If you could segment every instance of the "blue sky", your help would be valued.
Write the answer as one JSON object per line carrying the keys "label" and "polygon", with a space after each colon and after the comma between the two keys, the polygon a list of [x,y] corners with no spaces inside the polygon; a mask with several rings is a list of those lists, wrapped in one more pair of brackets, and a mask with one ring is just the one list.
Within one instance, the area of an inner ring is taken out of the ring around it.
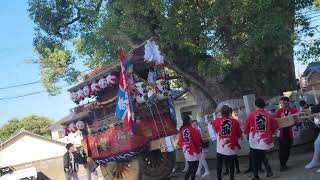
{"label": "blue sky", "polygon": [[[28,15],[27,8],[27,0],[11,0],[9,1],[0,1],[0,21],[1,25],[0,32],[0,87],[31,82],[39,80],[39,69],[38,65],[30,64],[25,64],[24,60],[36,57],[32,45],[34,24]],[[70,108],[74,106],[73,102],[69,99],[69,95],[65,90],[61,95],[55,96],[49,96],[45,93],[35,95],[22,98],[3,101],[0,101],[0,125],[10,119],[15,117],[20,118],[32,114],[48,116],[57,120],[68,114]],[[23,87],[4,90],[0,90],[0,98],[14,96],[43,90],[43,87],[39,84],[32,85]]]}
{"label": "blue sky", "polygon": [[[0,88],[6,86],[31,82],[39,80],[39,66],[32,64],[25,64],[24,60],[36,57],[32,47],[33,31],[34,24],[28,16],[27,7],[27,0],[9,0],[11,1],[0,0],[0,24],[1,22],[0,34]],[[74,106],[73,102],[69,99],[69,95],[65,90],[61,95],[50,97],[45,93],[35,95],[22,98],[3,101],[0,101],[0,125],[4,123],[8,120],[15,117],[20,118],[31,114],[44,115],[58,120],[69,113],[69,109]],[[10,97],[43,90],[43,87],[39,84],[32,85],[18,88],[3,90],[0,89],[0,99],[6,97]],[[304,70],[305,66],[296,63],[296,69],[299,69],[300,73]]]}

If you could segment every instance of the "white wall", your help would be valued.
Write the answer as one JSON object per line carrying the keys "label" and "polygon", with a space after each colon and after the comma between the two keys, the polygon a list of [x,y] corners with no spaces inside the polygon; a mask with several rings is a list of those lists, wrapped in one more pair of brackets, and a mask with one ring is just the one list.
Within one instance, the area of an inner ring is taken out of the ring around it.
{"label": "white wall", "polygon": [[77,147],[81,146],[82,134],[80,131],[76,131],[75,133],[71,133],[67,136],[62,137],[64,138],[55,139],[58,141],[65,143],[71,143],[75,145]]}
{"label": "white wall", "polygon": [[40,160],[56,157],[62,156],[66,151],[65,145],[61,144],[54,143],[41,139],[28,135],[24,135],[23,137],[19,137],[16,141],[6,147],[2,147],[1,151],[0,152],[0,167],[3,166],[10,166]]}
{"label": "white wall", "polygon": [[188,93],[185,97],[185,99],[183,100],[179,100],[174,102],[175,111],[176,113],[177,122],[177,126],[179,129],[181,125],[182,127],[181,113],[183,112],[192,111],[192,118],[199,121],[201,116],[200,106],[196,103],[192,95]]}
{"label": "white wall", "polygon": [[57,140],[61,138],[60,136],[59,138],[59,131],[55,130],[56,131],[51,131],[52,138],[53,140]]}

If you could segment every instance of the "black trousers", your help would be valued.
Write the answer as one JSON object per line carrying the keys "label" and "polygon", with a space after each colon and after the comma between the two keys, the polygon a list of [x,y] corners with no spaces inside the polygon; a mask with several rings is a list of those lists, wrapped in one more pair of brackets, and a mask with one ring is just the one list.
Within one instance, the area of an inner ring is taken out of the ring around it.
{"label": "black trousers", "polygon": [[288,138],[279,138],[279,155],[280,163],[281,167],[286,167],[286,165],[290,155],[290,152],[292,144],[292,140]]}
{"label": "black trousers", "polygon": [[[249,166],[248,170],[254,171],[253,170],[253,166],[254,162],[253,161],[253,150],[255,149],[250,148],[250,151],[248,157],[249,155]],[[262,165],[262,161],[259,165],[259,170],[262,171],[263,171]]]}
{"label": "black trousers", "polygon": [[198,170],[199,161],[188,161],[188,169],[185,176],[185,180],[189,180],[190,177],[192,179],[190,180],[195,180],[196,174],[197,168]]}
{"label": "black trousers", "polygon": [[272,171],[267,158],[266,159],[265,150],[251,149],[252,156],[253,162],[253,166],[254,176],[255,178],[259,178],[258,171],[259,173],[259,165],[260,167],[261,163],[263,163],[267,171],[267,173],[271,173]]}
{"label": "black trousers", "polygon": [[234,172],[235,166],[234,168],[236,155],[230,155],[230,156],[219,154],[221,153],[217,153],[217,176],[218,180],[221,180],[222,178],[222,171],[223,161],[227,161],[227,166],[228,164],[229,170],[230,180],[234,180]]}
{"label": "black trousers", "polygon": [[[239,161],[237,157],[237,154],[234,161],[235,163],[235,169],[238,171],[236,172],[240,172]],[[229,173],[229,168],[228,161],[227,160],[223,161],[225,162],[225,172],[228,173]]]}

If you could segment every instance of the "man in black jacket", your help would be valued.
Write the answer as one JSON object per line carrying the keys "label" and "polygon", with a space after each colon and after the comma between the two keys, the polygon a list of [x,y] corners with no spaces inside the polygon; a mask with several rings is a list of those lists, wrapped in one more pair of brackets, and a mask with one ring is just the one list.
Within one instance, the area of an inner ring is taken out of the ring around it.
{"label": "man in black jacket", "polygon": [[64,165],[64,169],[66,180],[72,180],[70,179],[77,180],[78,180],[78,174],[77,176],[78,168],[77,155],[75,151],[74,147],[72,143],[69,143],[66,145],[67,151],[64,155],[63,158]]}

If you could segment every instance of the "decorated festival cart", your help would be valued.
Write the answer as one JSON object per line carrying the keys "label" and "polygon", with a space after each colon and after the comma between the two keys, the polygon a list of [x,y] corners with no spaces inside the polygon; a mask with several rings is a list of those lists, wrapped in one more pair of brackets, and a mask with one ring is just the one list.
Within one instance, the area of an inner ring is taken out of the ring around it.
{"label": "decorated festival cart", "polygon": [[[115,61],[103,67],[95,69],[89,73],[82,76],[80,82],[75,86],[69,90],[71,98],[78,106],[72,110],[72,115],[69,121],[62,123],[65,127],[66,133],[73,131],[80,130],[82,134],[82,145],[87,152],[89,157],[94,161],[89,164],[99,166],[105,179],[111,179],[118,180],[123,179],[128,180],[149,179],[162,179],[166,177],[171,173],[175,163],[175,142],[177,131],[175,113],[168,80],[168,76],[163,61],[163,57],[154,41],[150,39],[138,47],[132,50],[126,55],[119,48],[118,53],[119,61]],[[88,99],[92,102],[84,104],[83,102]]]}

